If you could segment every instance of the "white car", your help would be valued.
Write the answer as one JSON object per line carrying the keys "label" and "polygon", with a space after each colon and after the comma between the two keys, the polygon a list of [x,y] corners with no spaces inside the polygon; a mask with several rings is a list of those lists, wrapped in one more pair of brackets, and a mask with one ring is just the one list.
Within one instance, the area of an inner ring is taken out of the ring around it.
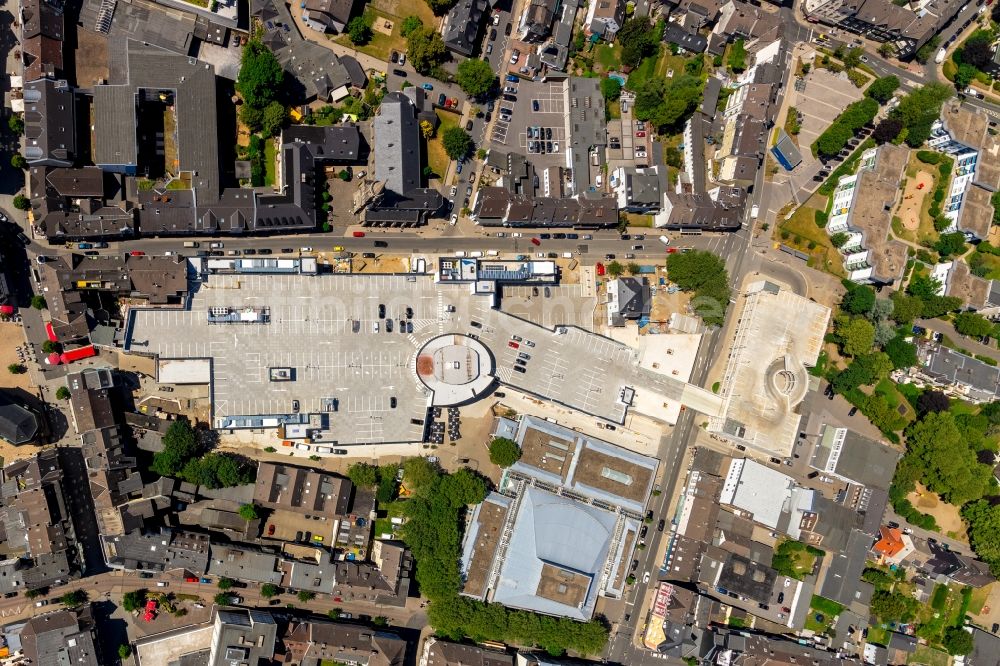
{"label": "white car", "polygon": [[518,50],[514,50],[509,61],[512,65],[517,63],[519,59],[520,55],[520,53]]}
{"label": "white car", "polygon": [[302,252],[312,252],[313,250],[313,248],[308,246],[304,247],[303,247],[299,250]]}
{"label": "white car", "polygon": [[492,25],[496,26],[497,25],[499,24],[500,20],[501,17],[499,12],[493,14],[492,19]]}
{"label": "white car", "polygon": [[519,232],[513,232],[509,235],[511,235],[511,237],[519,238],[523,236],[523,234]]}
{"label": "white car", "polygon": [[458,215],[456,214],[452,214],[450,220],[450,225],[454,225],[457,223],[458,219]]}
{"label": "white car", "polygon": [[401,53],[399,59],[399,63],[397,63],[401,66],[405,65],[406,59],[406,53]]}

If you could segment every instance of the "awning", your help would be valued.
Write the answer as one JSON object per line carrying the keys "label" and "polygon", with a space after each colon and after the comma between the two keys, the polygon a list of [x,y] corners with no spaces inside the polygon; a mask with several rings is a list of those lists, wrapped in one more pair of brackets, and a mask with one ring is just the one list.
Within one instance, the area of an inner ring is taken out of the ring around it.
{"label": "awning", "polygon": [[47,359],[47,363],[51,365],[59,365],[61,361],[60,354],[52,352],[48,355]]}
{"label": "awning", "polygon": [[9,315],[15,313],[15,308],[10,305],[0,305],[0,314]]}
{"label": "awning", "polygon": [[58,340],[55,333],[51,322],[47,322],[45,328],[47,337],[49,341],[54,342],[58,342]]}

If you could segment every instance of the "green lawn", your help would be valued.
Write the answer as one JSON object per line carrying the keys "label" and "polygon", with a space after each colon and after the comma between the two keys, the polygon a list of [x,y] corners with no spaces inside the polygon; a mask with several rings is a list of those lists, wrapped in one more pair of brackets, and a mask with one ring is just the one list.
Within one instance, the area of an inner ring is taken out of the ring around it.
{"label": "green lawn", "polygon": [[933,649],[927,646],[921,645],[917,649],[913,654],[909,656],[907,664],[921,664],[927,666],[948,666],[950,659],[946,653],[939,650]]}
{"label": "green lawn", "polygon": [[419,17],[425,25],[431,26],[435,24],[436,19],[426,2],[419,2],[397,3],[396,8],[397,15],[381,9],[375,10],[370,7],[366,9],[364,15],[373,22],[390,20],[393,24],[391,36],[373,29],[373,38],[367,45],[357,46],[352,43],[346,33],[329,37],[339,43],[384,61],[388,61],[391,50],[406,52],[406,41],[399,32],[403,18],[412,15]]}
{"label": "green lawn", "polygon": [[265,147],[265,167],[264,186],[273,186],[276,181],[276,151],[275,140],[268,139],[264,141]]}
{"label": "green lawn", "polygon": [[[826,633],[832,626],[834,619],[839,613],[843,611],[843,606],[836,602],[817,595],[813,595],[810,605],[810,610],[806,619],[805,628],[812,630],[818,633]],[[818,618],[822,616],[822,621]]]}
{"label": "green lawn", "polygon": [[600,66],[599,74],[617,70],[619,68],[621,59],[621,47],[617,44],[610,44],[602,43],[595,46],[592,52],[596,72]]}
{"label": "green lawn", "polygon": [[990,592],[991,586],[986,586],[981,588],[977,588],[973,590],[971,601],[969,605],[969,613],[976,615],[980,614],[989,596]]}
{"label": "green lawn", "polygon": [[838,250],[834,248],[826,231],[816,225],[816,213],[819,209],[817,205],[826,205],[826,198],[814,196],[795,211],[789,219],[779,222],[776,240],[811,255],[807,265],[841,277],[845,276],[842,258]]}
{"label": "green lawn", "polygon": [[888,645],[889,637],[889,630],[882,627],[869,627],[868,631],[867,642],[879,645],[886,646]]}
{"label": "green lawn", "polygon": [[427,142],[427,151],[428,163],[434,173],[439,177],[443,177],[447,170],[450,160],[444,149],[441,137],[448,128],[458,126],[459,117],[455,114],[440,110],[435,111],[441,121],[435,137]]}

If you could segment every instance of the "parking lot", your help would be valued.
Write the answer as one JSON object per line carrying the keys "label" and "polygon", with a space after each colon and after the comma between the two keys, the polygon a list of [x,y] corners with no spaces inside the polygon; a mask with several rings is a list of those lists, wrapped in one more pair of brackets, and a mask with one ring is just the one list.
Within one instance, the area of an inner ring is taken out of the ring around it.
{"label": "parking lot", "polygon": [[[213,422],[217,429],[273,429],[284,423],[309,423],[313,442],[296,444],[312,453],[318,445],[421,441],[425,416],[434,394],[416,377],[416,354],[431,340],[448,332],[478,337],[493,358],[484,371],[506,385],[619,424],[630,406],[660,419],[661,407],[672,400],[714,414],[721,405],[718,397],[667,375],[641,368],[636,349],[589,332],[587,309],[593,307],[593,298],[582,309],[557,307],[566,300],[573,301],[579,285],[568,286],[536,300],[533,295],[512,294],[512,300],[530,303],[531,316],[545,327],[491,307],[491,298],[473,295],[464,284],[436,284],[429,275],[213,275],[192,294],[189,310],[139,309],[130,312],[125,351],[157,355],[161,358],[211,358]],[[228,308],[237,304],[269,309],[269,322],[208,323],[209,308]],[[292,380],[271,381],[270,368],[291,368]],[[634,404],[627,388],[636,391]]]}
{"label": "parking lot", "polygon": [[[498,117],[491,136],[494,147],[526,155],[538,171],[553,166],[566,166],[566,156],[568,132],[564,88],[561,83],[538,82],[521,79],[516,83],[509,81],[502,81],[505,90],[516,89],[516,93],[506,92],[516,96],[517,102],[498,100]],[[535,135],[528,137],[529,128],[539,128],[544,133],[543,137]],[[541,153],[537,145],[539,141],[545,141],[546,152]],[[502,114],[501,109],[510,109],[510,116]],[[550,143],[553,150],[547,150]]]}

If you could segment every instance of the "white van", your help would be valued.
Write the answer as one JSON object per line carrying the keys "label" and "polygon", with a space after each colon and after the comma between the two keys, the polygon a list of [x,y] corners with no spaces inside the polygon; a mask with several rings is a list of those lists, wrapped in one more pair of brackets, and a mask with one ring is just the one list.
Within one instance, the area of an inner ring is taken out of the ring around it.
{"label": "white van", "polygon": [[571,259],[573,256],[572,252],[563,252],[562,255],[562,257],[567,259]]}
{"label": "white van", "polygon": [[220,249],[224,247],[224,244],[221,242],[215,241],[217,242],[211,242],[210,244],[210,248],[215,249]]}
{"label": "white van", "polygon": [[380,322],[377,321],[373,322],[373,332],[378,334],[379,330],[379,323]]}
{"label": "white van", "polygon": [[471,257],[476,258],[482,257],[484,253],[481,251],[473,251],[469,253],[470,258]]}
{"label": "white van", "polygon": [[201,245],[197,242],[193,241],[186,241],[183,243],[183,247],[188,248],[196,248],[200,246]]}
{"label": "white van", "polygon": [[317,453],[328,453],[326,454],[332,453],[332,449],[331,447],[327,447],[317,446],[315,450],[316,450]]}
{"label": "white van", "polygon": [[499,251],[497,250],[490,250],[486,252],[487,256],[495,257],[499,256]]}
{"label": "white van", "polygon": [[660,235],[659,238],[660,242],[664,244],[665,245],[669,246],[670,242],[670,239],[664,235]]}
{"label": "white van", "polygon": [[467,255],[468,254],[464,251],[456,251],[455,254],[455,256],[460,257],[466,257]]}

